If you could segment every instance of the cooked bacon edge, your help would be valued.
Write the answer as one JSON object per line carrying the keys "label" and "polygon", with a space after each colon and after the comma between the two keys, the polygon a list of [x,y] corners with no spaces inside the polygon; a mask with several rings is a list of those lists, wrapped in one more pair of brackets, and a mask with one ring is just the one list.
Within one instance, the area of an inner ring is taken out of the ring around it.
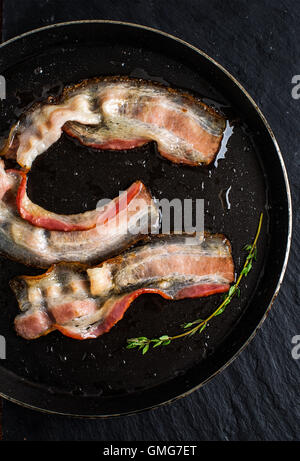
{"label": "cooked bacon edge", "polygon": [[2,155],[15,158],[22,167],[30,168],[34,159],[59,139],[63,130],[80,141],[84,145],[99,149],[130,149],[144,144],[150,141],[156,141],[160,154],[174,163],[184,163],[195,166],[212,162],[219,149],[225,127],[225,119],[209,107],[191,95],[150,82],[121,77],[88,79],[75,86],[66,88],[59,100],[49,99],[32,107],[11,130],[9,137],[2,151]]}
{"label": "cooked bacon edge", "polygon": [[129,204],[141,190],[145,186],[138,180],[130,186],[129,189],[107,204],[94,210],[77,214],[63,215],[48,211],[31,201],[27,194],[27,182],[28,178],[26,173],[21,173],[22,179],[17,196],[17,205],[20,216],[34,225],[48,230],[69,231],[87,230],[101,225],[114,218],[123,210],[127,208]]}
{"label": "cooked bacon edge", "polygon": [[[150,194],[144,185],[139,180],[131,186],[128,191],[107,205],[97,217],[95,212],[90,212],[98,221],[95,227],[84,230],[71,230],[67,233],[63,230],[50,230],[32,225],[38,224],[37,219],[44,219],[38,223],[49,227],[50,219],[45,222],[47,212],[42,212],[40,217],[30,210],[32,214],[29,218],[34,224],[22,218],[18,212],[17,203],[18,190],[24,179],[24,174],[16,170],[5,170],[2,160],[0,166],[0,252],[6,256],[28,265],[46,268],[55,263],[62,261],[72,261],[92,264],[118,253],[145,236],[150,228],[154,229],[158,224],[158,211]],[[79,216],[79,221],[85,219],[85,214]],[[63,217],[67,223],[69,217]],[[18,200],[20,206],[20,196]]]}
{"label": "cooked bacon edge", "polygon": [[80,265],[63,263],[53,266],[45,274],[36,277],[22,276],[11,281],[11,286],[17,298],[22,313],[15,318],[15,326],[17,333],[26,339],[34,339],[55,329],[70,337],[77,339],[95,338],[110,330],[122,317],[133,301],[143,293],[157,293],[167,299],[174,300],[207,296],[228,291],[234,279],[234,266],[229,242],[223,235],[206,234],[202,241],[177,235],[161,236],[143,245],[92,268],[88,268]]}

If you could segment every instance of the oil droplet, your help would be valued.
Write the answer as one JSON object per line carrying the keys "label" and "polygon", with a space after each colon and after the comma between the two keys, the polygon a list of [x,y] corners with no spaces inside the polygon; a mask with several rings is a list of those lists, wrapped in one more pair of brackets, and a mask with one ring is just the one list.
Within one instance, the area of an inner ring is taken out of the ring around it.
{"label": "oil droplet", "polygon": [[214,165],[217,169],[219,160],[224,159],[227,151],[227,144],[229,139],[233,133],[233,129],[234,130],[232,126],[230,126],[228,119],[226,122],[226,126],[221,143],[220,149],[216,157],[214,164]]}
{"label": "oil droplet", "polygon": [[229,194],[232,187],[231,185],[227,190],[225,195],[226,199],[227,209],[229,209],[230,211],[231,205],[231,204],[229,200]]}
{"label": "oil droplet", "polygon": [[221,189],[220,193],[218,195],[222,205],[222,207],[224,211],[232,209],[231,208],[231,203],[229,199],[229,194],[232,187],[231,185],[229,188],[225,189]]}
{"label": "oil droplet", "polygon": [[35,75],[42,74],[43,73],[43,69],[40,67],[36,67],[38,68],[34,69],[34,73]]}

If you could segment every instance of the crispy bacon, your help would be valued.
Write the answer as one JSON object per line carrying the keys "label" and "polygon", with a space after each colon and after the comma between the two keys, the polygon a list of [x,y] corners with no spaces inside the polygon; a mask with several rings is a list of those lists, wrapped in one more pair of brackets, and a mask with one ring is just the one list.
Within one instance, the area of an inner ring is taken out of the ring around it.
{"label": "crispy bacon", "polygon": [[[158,224],[158,212],[150,194],[142,183],[138,181],[129,188],[128,193],[124,193],[99,211],[89,212],[88,216],[98,220],[97,225],[90,229],[65,232],[61,230],[49,230],[38,227],[23,219],[18,212],[16,199],[19,187],[24,179],[23,173],[16,170],[5,171],[3,162],[0,162],[0,197],[2,193],[0,204],[0,252],[5,255],[25,264],[41,267],[48,267],[53,264],[62,261],[75,261],[92,264],[119,252],[143,237],[151,226],[153,230]],[[56,227],[61,223],[73,225],[75,220],[74,216],[69,217],[65,216],[56,218],[56,214],[50,214],[49,220],[46,211],[39,216],[32,213],[30,220],[35,224],[44,224],[50,228],[49,222],[54,223]],[[78,223],[84,223],[86,214],[78,216]],[[19,198],[19,204],[24,202]],[[28,208],[24,209],[28,212]]]}
{"label": "crispy bacon", "polygon": [[[234,266],[229,243],[223,235],[206,234],[202,241],[177,235],[163,236],[92,268],[88,268],[78,265],[62,263],[54,266],[43,275],[35,277],[23,276],[12,280],[11,286],[17,298],[22,313],[15,319],[15,326],[18,334],[27,339],[32,339],[57,329],[66,335],[76,339],[95,338],[110,330],[122,317],[134,299],[145,293],[157,293],[167,299],[174,300],[207,296],[228,291],[230,284],[234,279]],[[53,320],[50,325],[48,319]]]}
{"label": "crispy bacon", "polygon": [[62,129],[85,145],[100,149],[130,149],[155,140],[161,155],[173,162],[192,165],[209,164],[214,158],[219,149],[225,127],[225,120],[211,108],[192,96],[179,91],[146,81],[117,77],[91,79],[66,89],[60,99],[56,101],[52,99],[34,106],[12,129],[1,155],[15,158],[22,167],[30,168],[34,159],[60,138]]}

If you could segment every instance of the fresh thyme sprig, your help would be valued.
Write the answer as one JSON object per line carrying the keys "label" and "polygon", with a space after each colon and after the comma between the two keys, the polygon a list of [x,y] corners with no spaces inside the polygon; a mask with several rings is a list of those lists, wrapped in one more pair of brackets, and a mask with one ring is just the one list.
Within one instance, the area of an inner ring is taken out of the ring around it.
{"label": "fresh thyme sprig", "polygon": [[231,301],[234,296],[240,297],[240,283],[244,276],[245,278],[251,270],[253,265],[253,261],[255,261],[257,256],[257,243],[261,229],[263,217],[263,213],[261,213],[255,238],[253,243],[245,246],[244,250],[248,252],[244,265],[239,275],[235,284],[231,286],[227,294],[226,293],[222,302],[219,306],[210,316],[205,319],[198,319],[192,322],[185,323],[182,327],[185,331],[183,333],[173,336],[163,335],[158,338],[150,339],[146,337],[142,337],[132,338],[127,340],[127,349],[137,348],[144,354],[148,351],[151,345],[154,348],[160,346],[166,346],[176,339],[193,336],[197,332],[201,333],[208,325],[210,320],[223,313],[226,307]]}

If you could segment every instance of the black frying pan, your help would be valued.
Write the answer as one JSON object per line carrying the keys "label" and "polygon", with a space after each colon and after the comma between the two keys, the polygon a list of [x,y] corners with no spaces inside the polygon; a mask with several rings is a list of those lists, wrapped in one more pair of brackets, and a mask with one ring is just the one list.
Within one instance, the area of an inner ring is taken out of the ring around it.
{"label": "black frying pan", "polygon": [[291,203],[288,181],[282,157],[272,131],[254,102],[237,81],[215,62],[199,50],[171,36],[146,27],[110,21],[82,21],[43,28],[4,43],[0,48],[0,73],[6,77],[8,98],[0,104],[1,135],[5,137],[10,126],[27,106],[51,94],[57,95],[64,85],[98,75],[128,75],[153,80],[190,91],[225,114],[234,123],[234,132],[228,143],[225,157],[209,168],[195,168],[174,165],[159,156],[154,143],[128,152],[107,152],[103,154],[83,147],[64,135],[48,152],[38,158],[30,173],[28,191],[31,199],[48,209],[62,213],[74,213],[93,208],[101,197],[113,197],[136,179],[142,179],[156,198],[205,198],[205,228],[215,232],[222,232],[231,240],[237,273],[241,268],[244,259],[243,246],[254,239],[260,212],[264,212],[263,227],[258,246],[258,259],[253,270],[242,284],[242,296],[232,301],[223,314],[217,317],[203,333],[190,339],[176,341],[167,347],[155,349],[144,356],[134,350],[126,350],[126,338],[144,335],[151,337],[179,332],[181,324],[212,312],[220,302],[221,296],[173,302],[167,301],[156,295],[144,295],[134,302],[123,319],[110,332],[99,339],[79,342],[63,336],[57,332],[30,342],[17,336],[13,328],[13,320],[18,311],[17,303],[7,284],[11,277],[22,274],[35,274],[39,271],[2,258],[1,262],[0,333],[6,338],[7,358],[0,361],[0,392],[3,397],[30,407],[50,412],[87,416],[105,416],[131,413],[154,407],[182,396],[201,386],[231,362],[250,340],[266,316],[279,289],[287,263],[291,234]]}

